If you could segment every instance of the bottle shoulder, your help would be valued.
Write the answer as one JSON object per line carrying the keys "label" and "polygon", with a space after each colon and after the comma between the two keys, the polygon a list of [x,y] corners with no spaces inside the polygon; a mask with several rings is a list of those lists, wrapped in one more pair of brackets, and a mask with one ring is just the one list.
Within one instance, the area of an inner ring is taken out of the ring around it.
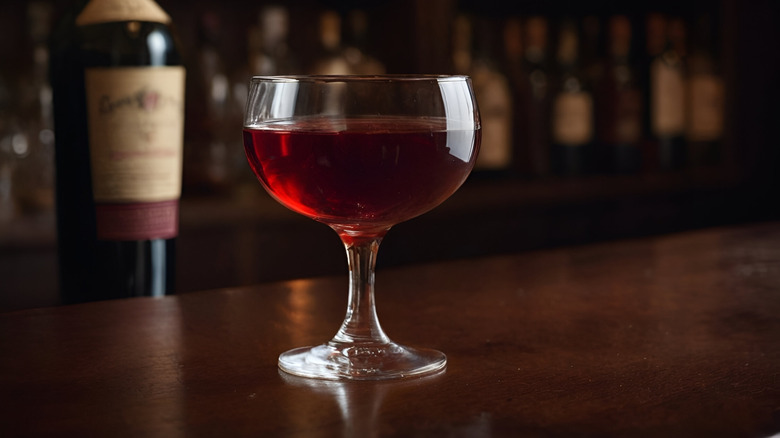
{"label": "bottle shoulder", "polygon": [[81,26],[71,26],[58,33],[59,39],[52,42],[52,56],[70,58],[85,67],[96,66],[112,67],[117,66],[170,66],[183,64],[174,30],[168,25],[156,22],[128,21],[92,24]]}
{"label": "bottle shoulder", "polygon": [[149,62],[153,65],[166,65],[177,64],[181,62],[180,55],[174,33],[168,25],[155,22],[149,22],[129,21],[90,25],[80,27],[79,31],[82,36],[82,50],[106,53],[110,52],[114,61],[124,64],[125,61],[132,65],[142,57],[149,57]]}

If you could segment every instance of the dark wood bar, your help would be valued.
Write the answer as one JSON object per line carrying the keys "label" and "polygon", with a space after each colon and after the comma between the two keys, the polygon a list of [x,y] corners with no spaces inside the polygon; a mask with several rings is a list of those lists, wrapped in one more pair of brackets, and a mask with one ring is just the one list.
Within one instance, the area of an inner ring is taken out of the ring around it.
{"label": "dark wood bar", "polygon": [[328,382],[290,377],[277,371],[276,356],[287,348],[326,341],[336,330],[345,310],[347,278],[341,275],[197,292],[157,299],[133,299],[0,313],[0,428],[5,436],[491,436],[773,437],[780,429],[780,222],[766,222],[634,239],[384,269],[377,272],[378,310],[386,332],[398,342],[442,349],[449,357],[446,371],[428,378],[385,382]]}

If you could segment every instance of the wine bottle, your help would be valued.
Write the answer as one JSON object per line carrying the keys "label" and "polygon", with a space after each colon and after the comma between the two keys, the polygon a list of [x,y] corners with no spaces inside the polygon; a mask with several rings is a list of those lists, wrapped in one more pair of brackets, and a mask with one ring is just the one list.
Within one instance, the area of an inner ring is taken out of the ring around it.
{"label": "wine bottle", "polygon": [[289,12],[286,7],[279,5],[266,5],[259,11],[257,24],[249,29],[249,42],[248,40],[250,73],[254,75],[273,75],[296,74],[301,73],[296,55],[292,52],[288,44],[289,24]]}
{"label": "wine bottle", "polygon": [[344,52],[345,57],[355,74],[374,75],[384,74],[386,70],[384,63],[370,53],[368,46],[369,17],[367,13],[360,9],[353,9],[347,16],[348,22]]}
{"label": "wine bottle", "polygon": [[47,78],[48,72],[49,55],[47,41],[51,27],[52,6],[44,2],[30,2],[27,9],[28,21],[29,62],[22,71],[20,83],[15,87],[19,95],[16,111],[21,131],[13,149],[16,157],[12,188],[17,207],[25,214],[35,214],[51,211],[54,206],[54,142],[51,97],[51,88]]}
{"label": "wine bottle", "polygon": [[475,96],[479,102],[482,127],[482,143],[473,173],[474,177],[508,177],[512,169],[513,150],[512,137],[512,98],[508,79],[505,73],[500,69],[499,56],[494,50],[497,35],[493,33],[493,23],[486,17],[473,18],[460,13],[453,24],[453,63],[458,73],[467,74],[472,78]]}
{"label": "wine bottle", "polygon": [[178,233],[178,205],[181,189],[185,72],[168,15],[152,0],[93,0],[80,3],[56,30],[51,41],[51,64],[50,77],[53,93],[55,133],[56,201],[61,299],[65,304],[95,300],[141,296],[158,296],[173,292],[174,279],[175,239]]}
{"label": "wine bottle", "polygon": [[604,164],[604,170],[610,173],[634,173],[639,171],[641,166],[642,108],[639,81],[631,57],[632,29],[630,19],[624,15],[615,15],[609,19],[609,56],[603,76],[598,86],[597,115],[597,134],[600,162]]}
{"label": "wine bottle", "polygon": [[717,60],[718,46],[713,29],[714,25],[712,16],[702,14],[697,20],[695,27],[693,49],[687,60],[688,71],[686,133],[686,137],[692,166],[706,166],[718,163],[722,152],[722,139],[724,127],[724,109],[725,89],[724,82]]}
{"label": "wine bottle", "polygon": [[225,118],[229,106],[230,88],[225,63],[221,55],[220,45],[222,37],[220,17],[212,11],[206,11],[199,18],[196,29],[196,55],[188,70],[189,76],[186,93],[188,98],[184,117],[191,123],[186,131],[184,140],[187,146],[184,150],[183,163],[183,189],[185,194],[212,194],[225,192],[230,184],[229,151],[228,145],[222,135]]}
{"label": "wine bottle", "polygon": [[496,176],[507,176],[511,173],[513,145],[512,130],[513,109],[509,81],[505,72],[501,70],[500,56],[494,49],[499,46],[494,21],[487,17],[478,17],[474,20],[473,45],[473,56],[470,72],[473,82],[474,92],[479,102],[482,127],[482,140],[480,152],[475,165],[475,172],[490,173]]}
{"label": "wine bottle", "polygon": [[313,63],[308,70],[311,74],[337,75],[356,74],[353,67],[345,56],[341,38],[342,34],[342,22],[341,15],[336,10],[324,10],[319,17],[319,47]]}
{"label": "wine bottle", "polygon": [[562,23],[558,43],[558,76],[551,110],[552,138],[552,168],[557,175],[582,175],[590,170],[589,162],[592,155],[592,145],[594,138],[594,105],[592,93],[579,64],[579,38],[576,23],[567,20]]}
{"label": "wine bottle", "polygon": [[[648,43],[653,45],[648,70],[648,106],[648,137],[651,153],[659,169],[664,171],[682,169],[687,163],[687,154],[685,140],[685,95],[684,42],[684,27],[680,19],[674,18],[669,20],[657,14],[651,14],[648,18]],[[660,44],[664,44],[659,52]]]}
{"label": "wine bottle", "polygon": [[532,177],[544,177],[550,174],[550,129],[551,73],[548,56],[548,20],[542,16],[530,16],[524,22],[523,32],[524,38],[522,71],[523,77],[517,81],[520,96],[517,100],[518,130],[516,135],[517,149],[523,158],[518,160],[522,173]]}
{"label": "wine bottle", "polygon": [[605,62],[604,64],[605,46],[605,33],[602,28],[602,21],[600,17],[596,15],[587,15],[582,17],[580,26],[581,28],[581,60],[580,64],[583,75],[587,82],[591,84],[596,84],[600,82],[604,74]]}
{"label": "wine bottle", "polygon": [[12,221],[17,214],[13,190],[13,186],[14,174],[17,162],[16,156],[13,145],[13,138],[16,133],[15,124],[12,115],[15,111],[12,101],[11,87],[6,76],[8,72],[0,71],[0,224]]}
{"label": "wine bottle", "polygon": [[527,146],[523,140],[525,132],[523,108],[528,96],[528,82],[524,64],[523,35],[523,24],[520,17],[512,16],[505,21],[503,29],[503,45],[504,49],[503,70],[506,74],[510,89],[511,102],[513,107],[511,125],[512,151],[513,162],[512,167],[518,176],[525,177],[532,176],[529,152]]}

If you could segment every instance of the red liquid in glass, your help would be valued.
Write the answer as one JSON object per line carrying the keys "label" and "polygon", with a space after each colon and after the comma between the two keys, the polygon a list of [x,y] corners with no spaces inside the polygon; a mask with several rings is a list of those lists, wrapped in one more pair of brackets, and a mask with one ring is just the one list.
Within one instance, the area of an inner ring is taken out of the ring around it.
{"label": "red liquid in glass", "polygon": [[244,145],[251,168],[268,191],[281,203],[294,211],[345,230],[364,231],[381,230],[429,211],[449,197],[466,179],[474,164],[479,146],[479,130],[447,130],[443,119],[397,118],[314,118],[244,130]]}

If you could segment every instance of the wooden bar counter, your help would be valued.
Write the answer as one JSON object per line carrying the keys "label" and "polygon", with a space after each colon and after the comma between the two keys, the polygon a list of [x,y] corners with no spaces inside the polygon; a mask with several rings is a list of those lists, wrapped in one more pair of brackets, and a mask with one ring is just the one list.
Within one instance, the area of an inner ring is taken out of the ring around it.
{"label": "wooden bar counter", "polygon": [[397,342],[440,349],[448,354],[448,368],[438,375],[404,381],[376,382],[327,382],[285,376],[276,369],[277,355],[286,349],[325,341],[336,332],[345,312],[347,275],[191,293],[159,299],[136,299],[13,312],[0,315],[0,432],[1,436],[156,437],[242,436],[321,437],[575,437],[770,437],[780,432],[780,223],[760,223],[600,244],[380,270],[377,274],[378,312],[386,332]]}

